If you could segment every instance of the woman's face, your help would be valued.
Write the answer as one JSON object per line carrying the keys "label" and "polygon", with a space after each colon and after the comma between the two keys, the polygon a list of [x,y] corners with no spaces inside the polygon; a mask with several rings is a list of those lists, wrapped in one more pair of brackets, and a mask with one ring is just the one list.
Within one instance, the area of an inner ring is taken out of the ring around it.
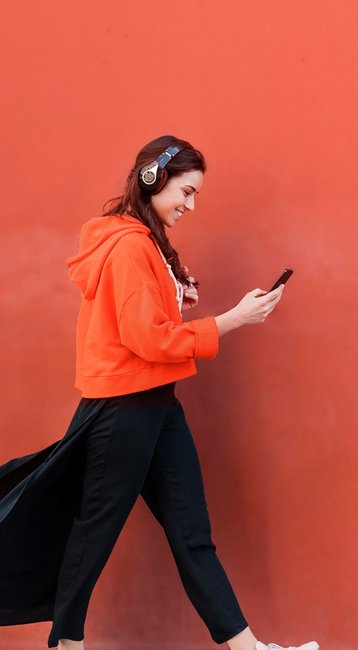
{"label": "woman's face", "polygon": [[195,200],[194,195],[199,192],[203,182],[203,173],[199,170],[194,170],[185,172],[178,176],[171,177],[165,187],[157,194],[151,196],[151,204],[157,215],[164,225],[169,227],[173,227],[181,217],[183,213],[187,210],[193,211],[195,207]]}

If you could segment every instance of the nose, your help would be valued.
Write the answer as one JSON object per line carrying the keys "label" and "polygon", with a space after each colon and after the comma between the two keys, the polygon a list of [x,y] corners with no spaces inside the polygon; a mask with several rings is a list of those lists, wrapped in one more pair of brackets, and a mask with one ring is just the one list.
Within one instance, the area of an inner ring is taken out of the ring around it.
{"label": "nose", "polygon": [[190,194],[190,195],[186,197],[185,204],[186,208],[190,210],[194,210],[195,204],[195,202],[193,194]]}

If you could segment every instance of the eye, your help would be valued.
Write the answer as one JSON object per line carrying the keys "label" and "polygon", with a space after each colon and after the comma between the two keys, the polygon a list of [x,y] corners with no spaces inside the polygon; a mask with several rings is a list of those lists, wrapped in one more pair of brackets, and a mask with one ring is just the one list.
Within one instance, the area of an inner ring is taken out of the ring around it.
{"label": "eye", "polygon": [[190,192],[188,192],[185,190],[183,190],[183,192],[186,198],[188,195],[190,195]]}

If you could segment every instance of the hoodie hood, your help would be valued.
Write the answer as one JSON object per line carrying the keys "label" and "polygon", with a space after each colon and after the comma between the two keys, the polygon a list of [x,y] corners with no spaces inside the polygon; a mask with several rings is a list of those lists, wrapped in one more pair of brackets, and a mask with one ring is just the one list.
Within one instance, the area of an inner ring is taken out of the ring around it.
{"label": "hoodie hood", "polygon": [[147,235],[151,232],[147,226],[134,217],[126,214],[121,216],[92,217],[81,226],[79,240],[79,250],[77,254],[65,260],[71,281],[79,286],[82,297],[90,300],[94,298],[98,285],[104,264],[113,248],[123,236],[133,232],[140,232]]}

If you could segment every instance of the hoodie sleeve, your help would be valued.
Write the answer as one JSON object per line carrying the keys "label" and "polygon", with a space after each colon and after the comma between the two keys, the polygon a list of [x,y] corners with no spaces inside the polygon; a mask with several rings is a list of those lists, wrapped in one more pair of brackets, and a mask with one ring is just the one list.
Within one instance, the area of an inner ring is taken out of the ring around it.
{"label": "hoodie sleeve", "polygon": [[149,362],[175,363],[180,362],[193,358],[215,358],[218,352],[219,344],[218,330],[214,316],[210,316],[186,322],[179,325],[168,319],[164,309],[159,289],[153,284],[145,282],[130,295],[123,306],[119,321],[119,329],[121,342],[136,354]]}

